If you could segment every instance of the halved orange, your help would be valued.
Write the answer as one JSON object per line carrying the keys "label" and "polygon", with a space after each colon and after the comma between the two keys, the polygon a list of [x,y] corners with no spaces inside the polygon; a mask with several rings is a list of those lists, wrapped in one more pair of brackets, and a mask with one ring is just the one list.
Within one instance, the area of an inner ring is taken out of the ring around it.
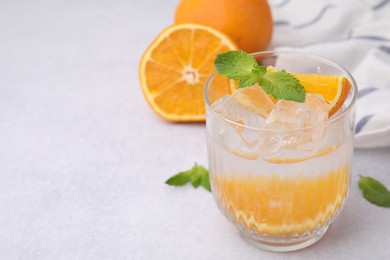
{"label": "halved orange", "polygon": [[305,93],[313,93],[322,95],[327,103],[329,104],[329,117],[331,116],[339,110],[345,101],[348,96],[349,92],[351,88],[351,84],[347,78],[343,76],[331,75],[312,74],[308,74],[292,73],[301,83],[305,89]]}
{"label": "halved orange", "polygon": [[[139,72],[140,83],[145,97],[152,109],[163,118],[170,121],[183,121],[187,122],[192,121],[203,121],[205,118],[205,110],[203,90],[206,81],[209,76],[215,69],[213,63],[217,54],[237,49],[236,45],[226,36],[220,32],[216,30],[206,26],[194,24],[177,24],[169,27],[162,31],[147,49],[144,53],[140,63]],[[220,98],[225,94],[230,93],[230,85],[235,83],[226,78],[216,75],[217,79],[219,83],[216,91]]]}

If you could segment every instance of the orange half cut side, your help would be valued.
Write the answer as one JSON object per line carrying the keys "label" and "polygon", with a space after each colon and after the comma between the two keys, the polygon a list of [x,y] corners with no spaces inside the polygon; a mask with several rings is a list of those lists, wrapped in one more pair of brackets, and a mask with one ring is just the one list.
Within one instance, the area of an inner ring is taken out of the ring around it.
{"label": "orange half cut side", "polygon": [[[205,110],[203,89],[208,77],[215,69],[213,64],[217,54],[237,49],[236,45],[226,36],[220,32],[216,30],[206,26],[194,24],[181,24],[171,26],[162,31],[144,53],[139,66],[139,77],[142,90],[146,100],[154,111],[163,118],[169,121],[182,122],[201,121],[205,121]],[[230,93],[231,86],[234,82],[218,75],[215,77],[221,77],[215,91],[219,97]]]}

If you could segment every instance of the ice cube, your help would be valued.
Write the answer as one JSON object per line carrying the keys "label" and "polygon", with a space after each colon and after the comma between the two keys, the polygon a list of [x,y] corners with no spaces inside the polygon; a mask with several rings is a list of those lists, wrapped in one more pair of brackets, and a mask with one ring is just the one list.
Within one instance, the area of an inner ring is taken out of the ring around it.
{"label": "ice cube", "polygon": [[279,100],[265,121],[262,128],[266,130],[262,136],[261,149],[263,157],[296,158],[312,156],[319,151],[326,130],[326,126],[322,126],[306,129],[299,129],[308,127],[325,122],[328,118],[329,107],[322,96],[315,94],[307,94],[305,102],[301,103],[283,100]]}
{"label": "ice cube", "polygon": [[233,96],[238,104],[251,111],[255,112],[259,114],[264,118],[268,116],[268,115],[272,110],[274,106],[274,103],[268,94],[257,84],[255,85],[237,90],[233,95]]}
{"label": "ice cube", "polygon": [[246,128],[249,127],[259,129],[265,121],[263,117],[256,112],[248,109],[240,105],[237,101],[235,95],[226,95],[212,104],[212,108],[215,112],[224,117],[237,124],[232,123],[219,119],[218,124],[214,124],[212,131],[216,134],[220,144],[226,147],[230,152],[248,159],[253,159],[257,158],[259,146],[259,132],[260,131]]}
{"label": "ice cube", "polygon": [[226,95],[212,104],[214,111],[226,118],[237,123],[250,127],[257,128],[261,127],[265,120],[257,111],[253,110],[246,106],[245,107],[238,102],[241,102],[241,98],[236,98],[240,93],[240,89],[232,95]]}

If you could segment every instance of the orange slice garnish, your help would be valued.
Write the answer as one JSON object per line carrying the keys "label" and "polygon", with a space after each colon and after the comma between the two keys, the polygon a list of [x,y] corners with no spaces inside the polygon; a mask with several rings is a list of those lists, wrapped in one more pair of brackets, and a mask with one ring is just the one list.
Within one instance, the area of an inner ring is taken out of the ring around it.
{"label": "orange slice garnish", "polygon": [[344,103],[348,95],[351,88],[351,84],[347,78],[342,76],[330,75],[312,74],[308,74],[292,73],[300,82],[303,86],[306,93],[313,93],[318,94],[323,96],[325,100],[329,105],[329,117],[338,111]]}
{"label": "orange slice garnish", "polygon": [[[180,24],[171,26],[162,31],[144,53],[140,63],[139,72],[140,83],[145,97],[150,106],[158,115],[167,120],[179,122],[200,121],[204,121],[205,117],[205,109],[203,92],[205,83],[210,74],[215,70],[213,63],[217,54],[237,49],[236,45],[226,36],[220,32],[209,27],[193,24]],[[217,74],[213,82],[219,82],[213,88],[215,99],[230,93],[231,86],[234,82],[218,75]]]}

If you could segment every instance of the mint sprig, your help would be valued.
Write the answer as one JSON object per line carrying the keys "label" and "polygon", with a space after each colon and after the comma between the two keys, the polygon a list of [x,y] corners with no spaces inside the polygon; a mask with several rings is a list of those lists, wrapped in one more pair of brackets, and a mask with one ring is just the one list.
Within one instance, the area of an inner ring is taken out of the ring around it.
{"label": "mint sprig", "polygon": [[198,188],[200,186],[204,187],[207,190],[211,192],[211,189],[209,179],[209,173],[207,169],[204,167],[199,165],[195,164],[191,169],[187,171],[181,172],[169,178],[165,183],[169,185],[178,186],[182,186],[190,182],[194,188]]}
{"label": "mint sprig", "polygon": [[261,86],[266,93],[272,96],[277,100],[281,99],[299,102],[304,102],[305,98],[305,94],[304,87],[300,84],[298,79],[291,74],[284,70],[281,71],[267,72],[267,66],[259,66],[253,56],[243,51],[230,51],[218,55],[214,63],[218,73],[231,79],[239,81],[239,88],[253,86],[256,82]]}
{"label": "mint sprig", "polygon": [[360,181],[359,179],[358,185],[362,192],[365,199],[374,204],[378,206],[385,207],[390,207],[390,193],[389,191],[383,184],[376,180],[370,177],[360,176]]}

